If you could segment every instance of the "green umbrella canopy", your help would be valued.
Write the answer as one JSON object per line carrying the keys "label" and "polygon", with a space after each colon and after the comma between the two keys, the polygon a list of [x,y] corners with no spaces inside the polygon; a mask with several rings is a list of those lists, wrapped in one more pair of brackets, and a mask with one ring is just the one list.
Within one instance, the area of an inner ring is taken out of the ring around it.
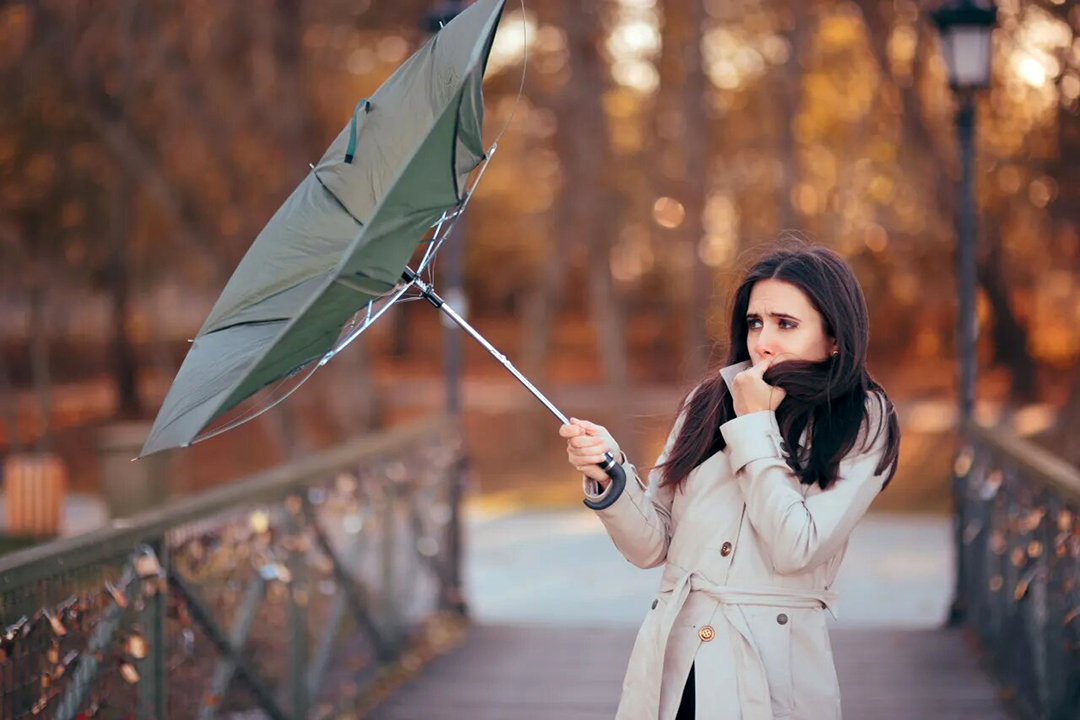
{"label": "green umbrella canopy", "polygon": [[343,128],[319,162],[270,220],[245,255],[199,331],[163,403],[140,456],[196,441],[233,409],[263,389],[328,357],[349,321],[372,302],[393,292],[405,267],[427,230],[448,210],[460,204],[467,175],[484,159],[481,132],[483,107],[480,83],[505,0],[477,0],[435,35],[378,88],[368,101],[359,103],[353,120]]}

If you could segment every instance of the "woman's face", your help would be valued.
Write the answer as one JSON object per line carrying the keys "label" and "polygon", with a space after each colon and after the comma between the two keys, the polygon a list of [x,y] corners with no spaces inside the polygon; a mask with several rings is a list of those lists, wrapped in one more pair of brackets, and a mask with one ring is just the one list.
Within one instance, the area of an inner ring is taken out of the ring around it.
{"label": "woman's face", "polygon": [[754,365],[763,359],[779,359],[781,355],[791,359],[815,361],[825,360],[836,346],[835,341],[826,334],[824,320],[803,291],[793,284],[778,279],[765,279],[755,283],[751,290],[747,312],[747,348]]}

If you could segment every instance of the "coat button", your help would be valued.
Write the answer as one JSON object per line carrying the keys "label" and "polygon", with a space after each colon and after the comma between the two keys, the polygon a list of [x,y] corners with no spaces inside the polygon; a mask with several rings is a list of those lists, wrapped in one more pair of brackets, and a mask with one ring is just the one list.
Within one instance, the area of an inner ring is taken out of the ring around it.
{"label": "coat button", "polygon": [[778,624],[783,625],[788,622],[788,615],[782,613],[777,616],[777,620]]}
{"label": "coat button", "polygon": [[658,603],[657,599],[652,600],[651,609],[655,609]]}
{"label": "coat button", "polygon": [[700,628],[698,634],[700,639],[705,642],[711,641],[715,635],[714,627],[707,625]]}
{"label": "coat button", "polygon": [[722,556],[726,557],[731,554],[732,546],[730,542],[724,542],[721,547],[720,552]]}

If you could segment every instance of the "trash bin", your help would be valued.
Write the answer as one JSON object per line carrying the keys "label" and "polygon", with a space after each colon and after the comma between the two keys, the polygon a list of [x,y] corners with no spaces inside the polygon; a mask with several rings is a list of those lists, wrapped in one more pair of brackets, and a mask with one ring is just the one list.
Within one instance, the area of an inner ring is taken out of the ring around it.
{"label": "trash bin", "polygon": [[6,533],[14,537],[47,539],[59,535],[62,515],[62,507],[66,489],[66,468],[58,455],[51,453],[22,452],[10,455],[4,460],[3,474],[7,515]]}
{"label": "trash bin", "polygon": [[106,426],[99,431],[97,446],[100,466],[101,488],[110,519],[128,517],[142,511],[160,506],[168,499],[171,452],[164,451],[133,462],[149,433],[151,424],[142,422],[124,422]]}

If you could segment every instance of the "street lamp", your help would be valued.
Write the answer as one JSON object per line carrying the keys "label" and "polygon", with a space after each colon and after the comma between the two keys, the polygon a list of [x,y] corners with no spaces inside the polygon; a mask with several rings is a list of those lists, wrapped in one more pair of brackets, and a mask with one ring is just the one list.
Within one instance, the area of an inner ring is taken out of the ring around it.
{"label": "street lamp", "polygon": [[[990,1],[961,0],[943,5],[932,16],[939,30],[940,46],[948,67],[950,85],[957,96],[958,104],[955,120],[960,152],[960,179],[957,220],[957,265],[958,311],[957,319],[958,363],[959,428],[962,438],[972,417],[975,397],[976,343],[977,332],[975,310],[976,280],[976,237],[973,183],[975,112],[975,94],[989,85],[991,73],[991,35],[996,22],[996,6]],[[955,518],[955,544],[957,555],[956,589],[948,620],[949,625],[961,624],[966,614],[966,602],[963,589],[966,572],[963,549],[964,514],[967,474],[970,464],[965,469],[953,471],[953,487]]]}
{"label": "street lamp", "polygon": [[965,1],[944,5],[933,13],[933,19],[939,30],[941,49],[948,67],[951,88],[958,91],[980,90],[988,87],[991,71],[991,35],[996,22],[996,8],[992,2]]}

